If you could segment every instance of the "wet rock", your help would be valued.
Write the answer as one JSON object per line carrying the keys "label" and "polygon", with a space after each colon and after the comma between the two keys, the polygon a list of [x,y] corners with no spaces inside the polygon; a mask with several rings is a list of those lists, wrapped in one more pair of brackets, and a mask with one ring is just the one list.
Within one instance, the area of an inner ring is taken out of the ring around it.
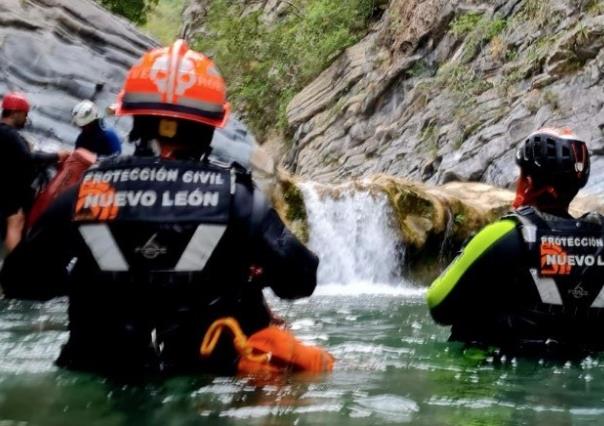
{"label": "wet rock", "polygon": [[[31,117],[33,125],[29,137],[47,142],[72,144],[79,131],[70,124],[72,107],[83,98],[93,99],[103,108],[113,103],[128,68],[146,50],[155,45],[153,40],[137,31],[131,24],[110,14],[93,2],[86,0],[76,2],[65,0],[4,0],[0,4],[0,95],[9,90],[25,91],[32,103]],[[118,121],[123,136],[129,126],[128,120]]]}
{"label": "wet rock", "polygon": [[[310,124],[313,129],[293,138],[298,151],[291,158],[297,172],[306,178],[321,180],[326,176],[343,180],[361,176],[365,173],[387,172],[397,176],[443,183],[455,180],[474,181],[510,186],[518,173],[512,156],[517,146],[529,133],[545,125],[571,126],[581,133],[596,156],[601,155],[599,148],[601,137],[604,91],[600,82],[604,61],[602,24],[604,16],[588,16],[574,0],[558,0],[550,2],[526,2],[521,0],[468,2],[460,1],[392,0],[382,20],[357,46],[350,48],[312,83],[296,96],[289,107],[289,119],[293,132]],[[473,32],[455,37],[450,24],[469,11],[480,12],[486,29],[500,25],[492,37],[481,41],[475,57],[467,62],[462,61],[464,50],[480,36]],[[341,170],[330,161],[318,161],[316,152],[327,152],[332,145],[335,157],[342,158],[348,147],[364,148],[368,158],[361,162],[355,154],[340,162]],[[350,56],[359,47],[356,54],[363,64],[351,65]],[[364,99],[359,109],[358,98]]]}
{"label": "wet rock", "polygon": [[[32,104],[31,118],[33,125],[27,132],[29,138],[46,148],[63,144],[70,146],[74,143],[79,131],[71,122],[71,111],[74,105],[84,98],[95,100],[101,110],[114,103],[128,69],[147,50],[158,45],[154,40],[141,33],[127,21],[108,12],[93,1],[47,0],[3,0],[0,5],[0,97],[8,90],[20,90],[27,94]],[[262,152],[245,126],[234,118],[225,128],[215,132],[213,143],[215,155],[227,161],[237,161],[246,167],[256,169],[255,175],[263,182],[272,180],[274,165],[271,158]],[[130,118],[110,118],[126,141],[130,127]]]}

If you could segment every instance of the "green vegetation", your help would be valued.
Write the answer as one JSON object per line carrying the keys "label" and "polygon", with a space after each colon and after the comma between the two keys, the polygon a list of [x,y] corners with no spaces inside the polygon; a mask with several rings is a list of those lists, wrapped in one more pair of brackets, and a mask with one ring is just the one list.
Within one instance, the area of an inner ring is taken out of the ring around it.
{"label": "green vegetation", "polygon": [[451,24],[450,29],[456,37],[461,37],[465,36],[471,32],[475,29],[482,18],[482,14],[475,12],[471,12],[458,16]]}
{"label": "green vegetation", "polygon": [[439,129],[434,123],[430,123],[424,127],[421,132],[420,137],[423,146],[427,148],[433,157],[436,157],[438,150]]}
{"label": "green vegetation", "polygon": [[455,94],[466,100],[474,97],[493,87],[492,83],[484,79],[483,76],[475,72],[470,66],[452,63],[443,65],[438,71],[436,77],[436,82],[438,87],[450,89]]}
{"label": "green vegetation", "polygon": [[546,90],[543,94],[543,98],[544,102],[550,106],[554,111],[559,109],[560,106],[559,101],[559,97],[557,93],[552,90]]}
{"label": "green vegetation", "polygon": [[147,17],[149,13],[157,4],[159,0],[97,0],[102,5],[112,12],[123,16],[137,24],[145,24],[147,21]]}
{"label": "green vegetation", "polygon": [[433,73],[433,71],[428,62],[424,59],[421,59],[416,62],[413,65],[407,72],[410,78],[429,76]]}
{"label": "green vegetation", "polygon": [[552,2],[540,0],[526,0],[520,12],[517,17],[524,21],[529,21],[534,24],[538,28],[544,26],[551,28],[555,27],[560,22],[563,17],[560,10],[555,10],[552,4]]}
{"label": "green vegetation", "polygon": [[182,24],[182,13],[184,5],[184,0],[159,0],[157,6],[147,14],[147,21],[142,28],[161,43],[165,45],[169,44],[177,38]]}
{"label": "green vegetation", "polygon": [[475,12],[470,12],[456,18],[451,24],[450,29],[456,37],[466,37],[466,44],[465,44],[462,58],[463,62],[468,62],[472,60],[480,49],[491,41],[495,37],[501,33],[507,27],[507,21],[497,16],[489,17],[483,15]]}
{"label": "green vegetation", "polygon": [[604,2],[601,0],[588,0],[583,7],[583,8],[589,15],[596,16],[604,13]]}
{"label": "green vegetation", "polygon": [[282,129],[287,126],[285,110],[292,97],[320,73],[340,52],[357,41],[365,34],[374,6],[374,0],[303,0],[296,2],[285,17],[274,23],[264,22],[260,11],[244,14],[244,7],[239,3],[226,0],[214,0],[209,9],[205,27],[210,36],[198,39],[195,44],[196,48],[214,57],[228,84],[230,100],[256,133],[262,136],[269,129],[276,126]]}
{"label": "green vegetation", "polygon": [[285,205],[282,209],[285,215],[285,219],[288,224],[288,227],[293,231],[295,235],[303,241],[307,242],[309,238],[309,233],[306,209],[302,192],[294,180],[287,179],[280,180],[280,188]]}

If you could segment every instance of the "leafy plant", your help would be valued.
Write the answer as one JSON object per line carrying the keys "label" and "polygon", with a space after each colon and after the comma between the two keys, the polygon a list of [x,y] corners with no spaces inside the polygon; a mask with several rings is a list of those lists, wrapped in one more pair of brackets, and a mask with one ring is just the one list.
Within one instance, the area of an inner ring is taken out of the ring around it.
{"label": "leafy plant", "polygon": [[137,24],[146,24],[148,13],[158,4],[159,0],[97,0],[102,5],[112,12],[123,16]]}
{"label": "leafy plant", "polygon": [[278,22],[270,24],[264,21],[261,12],[247,12],[242,3],[225,0],[214,0],[210,5],[205,26],[210,35],[196,40],[196,48],[214,57],[226,80],[229,88],[229,97],[248,124],[261,138],[271,127],[287,128],[286,108],[293,96],[314,78],[347,47],[359,40],[365,33],[374,8],[374,0],[300,0],[292,12]]}
{"label": "leafy plant", "polygon": [[472,60],[477,53],[479,49],[488,44],[494,37],[498,35],[507,27],[507,20],[497,17],[490,18],[486,17],[482,17],[477,23],[473,30],[468,34],[463,54],[463,59],[466,63]]}
{"label": "leafy plant", "polygon": [[456,37],[461,37],[466,35],[473,31],[481,20],[483,14],[475,12],[470,12],[459,16],[451,22],[450,29]]}
{"label": "leafy plant", "polygon": [[181,16],[185,0],[159,0],[157,6],[147,14],[147,20],[142,29],[146,31],[159,40],[163,45],[167,45],[174,41],[177,37],[181,26]]}

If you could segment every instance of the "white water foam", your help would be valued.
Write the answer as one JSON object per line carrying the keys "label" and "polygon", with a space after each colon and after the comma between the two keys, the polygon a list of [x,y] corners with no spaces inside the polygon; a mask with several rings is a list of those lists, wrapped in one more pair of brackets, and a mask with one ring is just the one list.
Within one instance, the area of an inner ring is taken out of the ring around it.
{"label": "white water foam", "polygon": [[309,227],[309,247],[321,258],[318,273],[318,287],[315,294],[326,295],[357,295],[370,294],[420,296],[425,290],[414,288],[401,277],[401,267],[404,255],[404,246],[400,243],[398,231],[392,225],[393,212],[385,194],[359,190],[351,185],[345,185],[327,188],[315,183],[306,182],[299,185],[304,197]]}
{"label": "white water foam", "polygon": [[410,299],[423,298],[426,292],[425,288],[414,287],[401,280],[399,283],[388,284],[362,281],[357,281],[343,284],[325,283],[320,283],[313,294],[313,296],[362,296],[366,295],[389,296],[402,296]]}

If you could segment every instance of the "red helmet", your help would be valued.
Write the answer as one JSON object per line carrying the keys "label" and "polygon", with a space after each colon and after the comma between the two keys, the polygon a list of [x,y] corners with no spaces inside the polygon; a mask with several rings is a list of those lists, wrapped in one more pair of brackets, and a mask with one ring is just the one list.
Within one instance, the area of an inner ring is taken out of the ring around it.
{"label": "red helmet", "polygon": [[27,99],[24,94],[16,92],[9,92],[4,95],[2,103],[2,109],[4,110],[24,112],[29,112],[30,105]]}
{"label": "red helmet", "polygon": [[211,59],[201,53],[190,50],[185,40],[178,40],[168,47],[155,49],[148,52],[130,69],[115,106],[116,115],[149,115],[185,119],[216,127],[223,127],[227,120],[231,108],[226,100],[226,90],[224,81]]}

